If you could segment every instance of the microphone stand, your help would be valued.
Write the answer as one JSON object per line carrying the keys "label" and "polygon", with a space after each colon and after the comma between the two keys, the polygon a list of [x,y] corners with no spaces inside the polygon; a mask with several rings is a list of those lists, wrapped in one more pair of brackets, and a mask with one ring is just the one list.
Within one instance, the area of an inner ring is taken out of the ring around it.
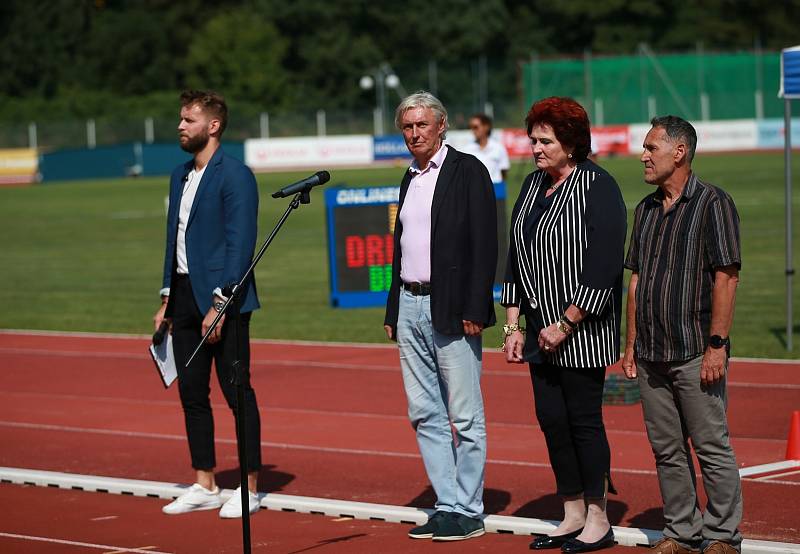
{"label": "microphone stand", "polygon": [[236,385],[237,394],[236,415],[237,446],[240,469],[240,485],[242,513],[243,554],[251,554],[249,498],[246,462],[247,449],[244,401],[245,393],[250,377],[248,365],[241,360],[239,336],[240,311],[237,305],[241,293],[245,288],[248,280],[251,279],[255,268],[291,212],[303,204],[310,204],[310,185],[295,194],[286,210],[261,247],[243,276],[237,284],[226,286],[223,291],[228,298],[186,363],[188,367],[216,327],[223,316],[230,310],[232,318],[235,345],[233,367],[231,382]]}

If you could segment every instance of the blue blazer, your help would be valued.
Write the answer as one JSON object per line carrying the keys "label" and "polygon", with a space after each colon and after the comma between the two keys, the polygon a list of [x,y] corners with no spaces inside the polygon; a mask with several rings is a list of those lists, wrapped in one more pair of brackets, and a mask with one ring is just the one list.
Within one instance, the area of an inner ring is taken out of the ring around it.
{"label": "blue blazer", "polygon": [[[213,292],[216,288],[238,283],[251,263],[257,238],[257,219],[259,196],[255,178],[251,170],[239,160],[229,156],[219,147],[210,160],[200,182],[190,213],[185,236],[189,271],[194,298],[201,313],[205,314],[211,307]],[[185,181],[194,164],[193,159],[175,168],[171,175],[164,264],[163,287],[169,288],[177,267],[176,248],[179,209]],[[241,312],[249,312],[260,307],[255,288],[254,279],[250,279],[240,299]]]}

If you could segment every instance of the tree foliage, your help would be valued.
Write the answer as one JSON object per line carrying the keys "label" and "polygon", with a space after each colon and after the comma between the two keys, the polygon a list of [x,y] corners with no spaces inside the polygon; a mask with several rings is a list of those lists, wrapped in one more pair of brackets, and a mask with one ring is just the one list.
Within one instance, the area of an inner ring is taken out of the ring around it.
{"label": "tree foliage", "polygon": [[630,54],[644,41],[657,51],[704,50],[779,49],[798,42],[797,23],[800,19],[800,0],[703,0],[691,3],[678,0],[484,0],[408,0],[402,3],[377,0],[180,0],[66,0],[55,2],[5,1],[0,3],[0,119],[49,118],[118,113],[121,109],[144,110],[149,114],[175,108],[163,102],[186,86],[216,88],[242,106],[272,110],[347,109],[362,108],[374,101],[374,91],[363,91],[356,85],[362,75],[374,73],[381,63],[390,62],[409,90],[428,86],[428,62],[434,59],[441,68],[439,94],[448,102],[471,102],[478,58],[485,57],[491,67],[492,97],[512,102],[519,94],[518,63],[536,55]]}
{"label": "tree foliage", "polygon": [[258,101],[270,106],[280,106],[286,97],[287,72],[282,65],[288,42],[278,31],[273,23],[245,9],[239,8],[215,15],[199,31],[196,37],[202,37],[191,42],[186,61],[188,85],[195,88],[212,88],[235,98]]}

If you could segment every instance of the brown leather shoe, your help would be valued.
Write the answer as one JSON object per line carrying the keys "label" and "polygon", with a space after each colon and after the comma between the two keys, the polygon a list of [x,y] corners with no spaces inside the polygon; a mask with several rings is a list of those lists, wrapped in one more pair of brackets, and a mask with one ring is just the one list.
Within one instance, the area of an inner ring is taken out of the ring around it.
{"label": "brown leather shoe", "polygon": [[[651,554],[698,554],[698,550],[689,549],[681,545],[672,538],[664,537],[651,546],[649,552]],[[727,554],[729,553],[720,551],[711,553],[709,554]]]}
{"label": "brown leather shoe", "polygon": [[731,545],[727,543],[720,541],[712,541],[707,547],[703,549],[703,554],[739,554],[739,551]]}

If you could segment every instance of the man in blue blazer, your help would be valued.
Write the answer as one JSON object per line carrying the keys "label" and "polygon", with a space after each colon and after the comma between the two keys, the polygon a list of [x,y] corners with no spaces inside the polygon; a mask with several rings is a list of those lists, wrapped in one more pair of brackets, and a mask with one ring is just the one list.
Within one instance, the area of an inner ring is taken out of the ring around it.
{"label": "man in blue blazer", "polygon": [[[235,409],[237,391],[231,381],[232,363],[238,356],[234,337],[239,336],[238,357],[247,368],[249,364],[249,324],[251,312],[260,306],[252,278],[239,301],[240,313],[238,334],[233,328],[234,322],[224,317],[188,369],[185,363],[225,302],[223,287],[238,282],[251,263],[257,235],[258,190],[253,173],[240,161],[225,154],[219,143],[227,122],[227,107],[223,97],[213,92],[187,91],[182,94],[179,130],[181,148],[193,155],[193,159],[177,167],[171,175],[161,305],[154,318],[156,329],[166,320],[170,322],[178,376],[179,391],[184,413],[192,465],[196,473],[196,482],[189,490],[162,510],[168,514],[219,508],[221,517],[242,517],[241,495],[237,492],[223,506],[215,479],[214,423],[209,399],[211,364],[215,360],[218,381],[230,408]],[[250,514],[258,510],[257,479],[261,465],[260,448],[260,422],[255,394],[248,381],[245,396],[246,441],[249,446],[247,464]]]}

